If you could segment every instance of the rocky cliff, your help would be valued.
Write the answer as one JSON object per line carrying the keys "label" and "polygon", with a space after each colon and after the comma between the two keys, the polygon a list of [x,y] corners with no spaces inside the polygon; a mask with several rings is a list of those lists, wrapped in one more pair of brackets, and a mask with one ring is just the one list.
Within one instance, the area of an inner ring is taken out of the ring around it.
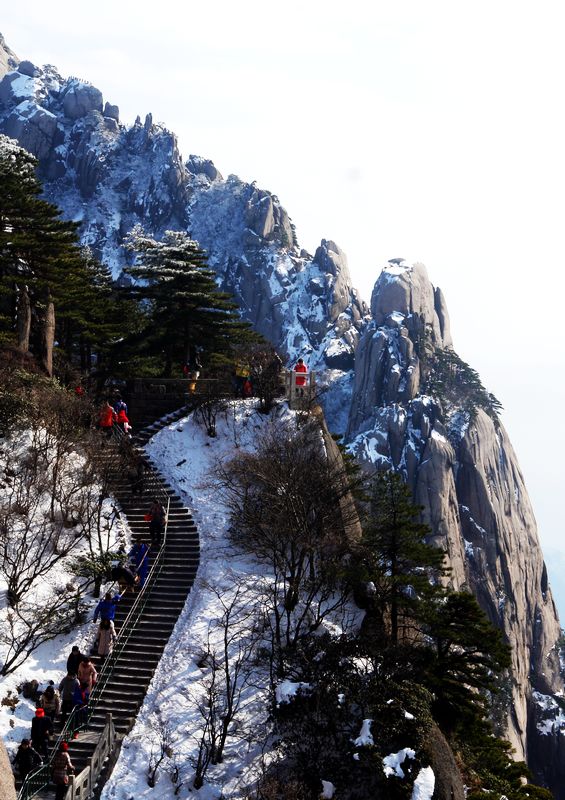
{"label": "rocky cliff", "polygon": [[[559,695],[563,689],[557,644],[560,628],[539,543],[534,516],[513,448],[497,415],[493,397],[475,384],[472,373],[459,360],[437,361],[433,353],[453,353],[447,309],[441,291],[433,288],[423,264],[411,265],[397,259],[387,265],[376,283],[371,302],[371,320],[363,332],[356,353],[355,373],[347,435],[350,449],[364,462],[403,471],[432,531],[435,543],[447,551],[454,589],[471,588],[493,622],[504,630],[512,649],[512,677],[508,684],[507,735],[516,750],[517,758],[527,758],[541,780],[548,780],[559,798],[564,796],[563,775],[549,774],[560,769],[546,754],[553,749],[557,756],[561,747],[562,714],[559,710]],[[454,372],[452,381],[438,380],[443,369]]]}
{"label": "rocky cliff", "polygon": [[124,237],[137,222],[158,237],[167,229],[186,229],[208,253],[210,265],[215,269],[222,287],[234,294],[248,320],[292,359],[303,354],[313,364],[344,372],[352,368],[354,351],[367,309],[352,286],[344,254],[334,242],[323,240],[313,256],[298,247],[293,224],[276,196],[232,175],[225,180],[211,161],[192,155],[184,162],[174,135],[148,115],[128,127],[120,122],[118,106],[105,101],[100,91],[84,80],[62,77],[54,67],[19,60],[0,39],[0,132],[12,137],[38,158],[47,198],[59,205],[68,217],[82,222],[81,239],[111,268],[117,279],[128,257],[122,247]]}
{"label": "rocky cliff", "polygon": [[562,685],[556,644],[560,630],[525,486],[513,451],[489,395],[463,371],[454,383],[437,373],[460,368],[433,357],[435,353],[453,353],[446,305],[441,291],[431,285],[424,266],[395,259],[386,266],[376,283],[369,310],[351,284],[344,254],[333,241],[323,240],[313,256],[300,249],[291,220],[275,195],[232,175],[225,179],[211,161],[194,155],[182,159],[175,136],[148,116],[128,127],[120,121],[119,109],[86,81],[61,77],[55,68],[19,60],[0,37],[0,131],[13,137],[38,157],[47,195],[70,218],[82,220],[81,238],[111,267],[117,279],[127,258],[121,241],[136,222],[158,237],[167,228],[187,230],[205,249],[223,287],[234,294],[248,320],[291,359],[303,354],[312,368],[323,370],[329,387],[323,402],[331,429],[344,433],[352,451],[371,467],[395,467],[405,475],[433,531],[434,540],[448,552],[454,586],[472,588],[492,620],[503,628],[513,648],[513,670],[507,686],[507,733],[519,757],[527,756],[539,779],[549,782],[560,800],[565,800],[565,766],[560,766],[565,716],[560,709]]}

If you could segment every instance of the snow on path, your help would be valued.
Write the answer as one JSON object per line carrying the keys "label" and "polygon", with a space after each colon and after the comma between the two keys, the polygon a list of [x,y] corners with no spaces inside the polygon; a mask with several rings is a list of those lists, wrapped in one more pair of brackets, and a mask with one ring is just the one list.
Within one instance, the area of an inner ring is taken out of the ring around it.
{"label": "snow on path", "polygon": [[[217,438],[208,438],[203,425],[198,425],[191,416],[165,427],[148,444],[147,451],[164,477],[168,480],[194,515],[200,537],[201,557],[197,580],[163,654],[134,727],[125,741],[114,771],[103,791],[102,800],[126,800],[148,796],[155,799],[172,800],[176,797],[197,797],[203,800],[234,797],[240,793],[246,765],[259,755],[261,743],[248,733],[253,730],[260,731],[265,722],[267,703],[266,675],[263,688],[255,686],[247,691],[238,718],[238,727],[242,736],[228,739],[224,763],[210,768],[205,784],[199,791],[189,790],[194,772],[191,762],[196,752],[196,741],[201,723],[194,699],[207,669],[198,666],[211,622],[222,615],[221,605],[211,586],[228,596],[235,576],[248,576],[251,583],[263,574],[262,567],[250,557],[236,552],[227,538],[228,517],[218,501],[215,490],[205,485],[207,476],[217,460],[231,459],[240,449],[254,449],[262,431],[271,424],[271,418],[257,413],[254,400],[232,402],[227,412],[217,418]],[[165,757],[154,789],[147,785],[146,768],[165,731],[171,755]],[[182,787],[178,795],[170,775],[176,764],[179,768]],[[274,414],[286,416],[292,413],[281,405]]]}

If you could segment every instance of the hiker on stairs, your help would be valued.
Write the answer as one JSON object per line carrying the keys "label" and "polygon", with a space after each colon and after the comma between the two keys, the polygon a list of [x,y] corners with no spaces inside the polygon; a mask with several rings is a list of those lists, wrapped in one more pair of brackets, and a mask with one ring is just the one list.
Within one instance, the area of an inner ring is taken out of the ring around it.
{"label": "hiker on stairs", "polygon": [[[101,620],[109,620],[113,621],[115,617],[117,603],[121,600],[121,594],[117,594],[112,597],[111,593],[107,592],[105,595],[103,600],[100,600],[95,609],[93,621],[96,623],[99,616]],[[82,656],[80,660],[82,661]]]}
{"label": "hiker on stairs", "polygon": [[158,544],[165,527],[166,513],[162,503],[156,498],[154,498],[145,519],[149,522],[149,531],[151,538],[151,543],[154,547]]}
{"label": "hiker on stairs", "polygon": [[34,749],[43,756],[47,756],[47,749],[50,735],[53,733],[53,725],[51,719],[45,716],[45,712],[43,708],[37,708],[31,724],[31,741]]}
{"label": "hiker on stairs", "polygon": [[69,772],[72,774],[75,770],[68,753],[68,743],[62,742],[53,762],[52,780],[56,787],[55,800],[64,800],[67,792],[69,780]]}
{"label": "hiker on stairs", "polygon": [[22,782],[30,772],[38,767],[42,762],[42,756],[32,747],[29,739],[23,738],[19,746],[15,757],[13,763],[17,768]]}
{"label": "hiker on stairs", "polygon": [[[73,674],[76,676],[77,670],[78,672],[78,667],[82,660],[83,655],[80,651],[79,647],[75,645],[72,648],[71,652],[68,657],[66,666],[68,674]],[[100,602],[97,607],[100,606]]]}
{"label": "hiker on stairs", "polygon": [[146,580],[149,568],[149,564],[148,559],[149,549],[148,545],[143,542],[141,535],[138,535],[134,544],[129,553],[130,560],[135,565],[136,573],[139,578],[139,588],[142,588]]}
{"label": "hiker on stairs", "polygon": [[88,704],[90,695],[90,691],[86,682],[77,687],[73,695],[73,704],[77,709],[76,720],[79,725],[86,725],[88,721],[87,713],[88,709]]}
{"label": "hiker on stairs", "polygon": [[137,579],[135,575],[125,562],[113,562],[113,565],[111,571],[111,576],[113,580],[117,581],[122,595],[129,589],[133,593]]}
{"label": "hiker on stairs", "polygon": [[86,684],[90,693],[97,679],[97,672],[89,656],[84,656],[82,661],[78,668],[77,677],[81,685]]}
{"label": "hiker on stairs", "polygon": [[132,463],[127,471],[127,475],[130,485],[132,496],[136,494],[143,495],[145,478],[145,466],[142,458],[138,453],[134,454]]}
{"label": "hiker on stairs", "polygon": [[107,438],[111,437],[113,430],[113,426],[117,419],[117,415],[116,413],[108,401],[107,401],[100,411],[99,420],[99,428],[106,434]]}
{"label": "hiker on stairs", "polygon": [[53,723],[60,710],[61,702],[58,691],[50,684],[44,691],[40,697],[38,702],[38,706],[44,709],[46,718],[47,716]]}
{"label": "hiker on stairs", "polygon": [[62,716],[61,722],[64,725],[68,716],[74,707],[73,697],[76,690],[80,688],[80,684],[76,675],[76,673],[68,671],[67,675],[62,679],[59,685],[59,691],[61,696],[62,706],[61,704]]}
{"label": "hiker on stairs", "polygon": [[102,620],[99,627],[98,634],[98,647],[97,651],[100,658],[100,663],[103,663],[107,656],[111,654],[116,637],[116,633],[113,621],[109,620]]}

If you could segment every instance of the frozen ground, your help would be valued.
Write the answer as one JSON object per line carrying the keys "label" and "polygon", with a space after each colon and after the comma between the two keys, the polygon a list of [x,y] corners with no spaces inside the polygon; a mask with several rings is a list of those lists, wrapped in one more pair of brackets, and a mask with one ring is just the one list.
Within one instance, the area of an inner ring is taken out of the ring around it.
{"label": "frozen ground", "polygon": [[[165,428],[152,439],[146,449],[162,473],[178,492],[187,506],[193,510],[201,541],[201,563],[196,584],[179,619],[156,672],[135,726],[124,742],[119,760],[103,793],[104,800],[125,800],[147,796],[172,800],[180,782],[179,797],[194,796],[207,800],[240,796],[242,785],[252,773],[254,761],[260,758],[268,708],[267,675],[254,675],[254,684],[244,691],[241,709],[228,742],[223,763],[210,767],[206,784],[198,791],[190,790],[202,720],[197,708],[209,670],[201,660],[211,626],[222,614],[221,600],[227,602],[233,597],[235,582],[244,579],[249,586],[263,577],[262,567],[253,559],[234,550],[227,537],[227,515],[219,503],[214,489],[206,487],[206,478],[217,461],[231,458],[241,449],[253,449],[262,432],[273,423],[273,418],[257,413],[254,400],[233,402],[227,412],[217,419],[217,438],[209,438],[204,427],[190,417]],[[155,789],[147,784],[147,770],[164,740],[169,749],[158,771]],[[283,405],[275,410],[275,417],[289,417],[291,413]]]}
{"label": "frozen ground", "polygon": [[[92,623],[92,610],[98,601],[89,593],[83,598],[87,608],[88,622],[75,628],[72,632],[57,637],[44,643],[28,656],[24,664],[9,675],[0,677],[0,734],[4,740],[9,753],[13,755],[20,741],[30,735],[31,720],[35,711],[35,703],[22,697],[17,690],[24,682],[34,679],[38,681],[40,691],[52,680],[57,686],[66,673],[66,661],[73,645],[78,645],[84,651],[88,652],[95,636],[96,627]],[[85,550],[80,542],[68,558],[58,562],[42,579],[35,582],[29,594],[35,600],[47,599],[66,585],[77,585],[83,581],[70,572],[68,562]],[[7,440],[3,440],[0,445],[0,502],[4,506],[12,485],[10,477],[21,456],[25,455],[30,442],[30,433],[24,433]],[[7,584],[5,579],[0,572],[0,625],[5,631],[9,612],[6,593]],[[125,521],[118,517],[111,533],[113,540],[126,544],[129,540],[129,530]],[[48,501],[46,497],[36,510],[37,522],[48,513]],[[103,513],[111,517],[115,512],[113,503],[106,499]],[[4,663],[5,645],[0,643],[0,663]],[[10,701],[17,697],[18,702],[13,708]],[[16,474],[12,481],[20,481],[20,476]],[[77,465],[78,456],[72,458]]]}

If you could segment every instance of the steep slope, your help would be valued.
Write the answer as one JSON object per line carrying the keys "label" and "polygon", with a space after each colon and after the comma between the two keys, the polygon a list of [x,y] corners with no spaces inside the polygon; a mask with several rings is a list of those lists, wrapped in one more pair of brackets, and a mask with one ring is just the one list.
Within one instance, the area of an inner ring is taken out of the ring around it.
{"label": "steep slope", "polygon": [[38,67],[14,56],[0,36],[0,131],[13,137],[38,157],[48,198],[60,206],[67,217],[82,221],[82,239],[119,275],[128,258],[120,243],[134,224],[140,223],[158,237],[166,228],[186,229],[208,252],[211,266],[217,271],[222,287],[234,293],[246,317],[291,359],[303,354],[312,368],[325,370],[331,388],[323,400],[331,429],[346,433],[352,451],[368,464],[402,469],[439,543],[448,552],[454,586],[472,588],[492,620],[503,627],[513,647],[513,675],[508,684],[508,734],[520,758],[527,754],[540,779],[549,781],[559,798],[565,798],[565,767],[560,766],[562,712],[554,695],[562,689],[556,643],[560,632],[527,492],[507,435],[486,402],[474,409],[472,399],[442,398],[427,376],[427,348],[452,346],[448,314],[441,291],[433,288],[422,265],[408,265],[397,259],[386,267],[374,288],[370,313],[351,284],[345,256],[334,242],[323,240],[314,256],[299,248],[292,222],[276,196],[232,175],[225,180],[211,161],[193,155],[183,162],[174,134],[154,122],[150,114],[128,127],[120,122],[118,106],[105,102],[100,91],[83,80],[61,77],[53,66]]}
{"label": "steep slope", "polygon": [[[452,348],[448,314],[441,291],[430,284],[425,267],[396,259],[384,269],[375,286],[371,302],[372,319],[362,335],[357,351],[354,383],[347,436],[352,451],[364,462],[402,470],[433,532],[434,542],[447,551],[454,588],[471,588],[493,622],[504,630],[512,647],[512,679],[508,684],[507,735],[520,758],[527,757],[541,779],[549,779],[547,750],[560,748],[558,704],[546,697],[563,691],[557,644],[560,628],[537,535],[536,523],[516,457],[506,432],[496,416],[492,397],[468,383],[470,379],[465,371],[454,374],[450,388],[437,391],[440,366],[431,360],[434,348]],[[565,796],[554,774],[550,781],[559,798]],[[540,709],[545,703],[547,723],[541,723]]]}
{"label": "steep slope", "polygon": [[118,277],[128,258],[121,245],[124,237],[137,222],[158,237],[167,229],[186,229],[207,252],[223,288],[233,293],[248,321],[291,358],[307,356],[313,366],[325,366],[342,371],[352,368],[355,348],[367,309],[352,286],[344,254],[335,243],[323,240],[314,257],[298,247],[293,225],[277,197],[231,175],[225,181],[212,162],[193,155],[184,164],[174,135],[148,116],[129,127],[120,123],[118,107],[103,100],[100,90],[77,78],[63,78],[52,65],[40,68],[27,61],[19,61],[0,39],[0,61],[5,73],[0,83],[0,131],[13,138],[38,158],[47,198],[60,206],[66,216],[82,222],[81,237]]}

